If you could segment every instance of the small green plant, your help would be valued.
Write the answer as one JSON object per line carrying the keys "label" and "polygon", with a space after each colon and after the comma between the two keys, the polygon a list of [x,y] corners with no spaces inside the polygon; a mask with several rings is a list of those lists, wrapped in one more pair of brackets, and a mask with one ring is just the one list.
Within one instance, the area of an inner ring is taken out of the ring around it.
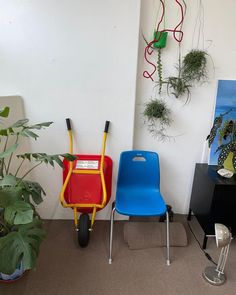
{"label": "small green plant", "polygon": [[154,137],[158,137],[159,139],[163,139],[167,136],[166,133],[166,127],[170,126],[171,122],[170,116],[171,112],[167,107],[164,101],[155,99],[154,99],[145,104],[145,109],[143,115],[148,126],[149,131]]}
{"label": "small green plant", "polygon": [[181,71],[182,71],[182,76],[186,81],[190,81],[192,82],[197,81],[197,82],[206,80],[207,78],[207,54],[205,51],[199,50],[191,50],[183,59],[182,65],[183,64]]}
{"label": "small green plant", "polygon": [[218,147],[215,152],[219,152],[218,160],[218,164],[219,168],[225,167],[226,168],[235,172],[236,170],[236,121],[232,120],[233,119],[223,121],[224,116],[231,112],[233,110],[230,110],[226,112],[215,118],[214,122],[209,135],[208,134],[207,139],[209,148],[216,138],[218,138]]}
{"label": "small green plant", "polygon": [[[28,119],[22,119],[7,127],[0,129],[0,146],[1,150],[0,155],[0,273],[11,275],[21,263],[24,270],[31,269],[35,267],[40,245],[46,235],[45,231],[42,227],[42,221],[35,208],[35,204],[40,204],[43,200],[44,190],[39,183],[27,179],[26,177],[37,167],[43,164],[49,164],[54,167],[54,162],[63,168],[63,163],[61,158],[65,158],[70,161],[74,161],[75,157],[69,154],[59,154],[49,155],[45,153],[32,153],[16,154],[21,142],[22,137],[32,138],[36,140],[38,137],[37,131],[49,127],[53,122],[47,122],[31,125]],[[4,107],[0,112],[0,117],[6,118],[10,111],[9,107]],[[24,168],[24,164],[27,160],[34,165],[26,171]],[[13,169],[12,162],[19,163]],[[10,139],[14,140],[12,144]]]}
{"label": "small green plant", "polygon": [[157,42],[153,43],[153,48],[156,48],[157,50],[158,55],[157,64],[158,80],[159,90],[159,94],[161,94],[163,82],[163,73],[162,56],[162,49],[165,48],[167,40],[168,32],[156,32],[155,30],[154,35],[154,40],[157,40]]}
{"label": "small green plant", "polygon": [[161,94],[163,82],[163,78],[162,73],[163,73],[162,68],[161,51],[161,48],[158,48],[158,55],[157,64],[158,78],[159,92],[157,93]]}
{"label": "small green plant", "polygon": [[163,74],[162,55],[162,49],[166,47],[168,32],[159,32],[155,31],[154,34],[153,39],[154,40],[149,43],[145,37],[146,36],[142,35],[145,42],[148,47],[149,44],[153,44],[149,47],[153,50],[157,50],[157,67],[158,79],[157,83],[159,88],[159,92],[157,93],[161,94],[163,82]]}
{"label": "small green plant", "polygon": [[146,105],[145,111],[144,112],[144,116],[146,116],[148,120],[157,119],[158,119],[165,124],[169,124],[170,122],[169,116],[170,112],[171,111],[167,108],[165,103],[161,100],[154,99],[154,100],[149,101]]}
{"label": "small green plant", "polygon": [[207,54],[205,51],[197,50],[192,50],[181,60],[180,55],[179,58],[177,67],[178,75],[176,76],[172,76],[165,79],[162,83],[167,85],[167,93],[174,95],[178,99],[186,95],[186,103],[189,101],[192,87],[195,82],[202,82],[207,80]]}
{"label": "small green plant", "polygon": [[186,96],[186,104],[189,100],[190,96],[190,91],[191,85],[188,81],[181,77],[177,77],[171,76],[173,77],[168,77],[167,82],[167,91],[168,95],[170,93],[174,95],[177,99],[181,97]]}

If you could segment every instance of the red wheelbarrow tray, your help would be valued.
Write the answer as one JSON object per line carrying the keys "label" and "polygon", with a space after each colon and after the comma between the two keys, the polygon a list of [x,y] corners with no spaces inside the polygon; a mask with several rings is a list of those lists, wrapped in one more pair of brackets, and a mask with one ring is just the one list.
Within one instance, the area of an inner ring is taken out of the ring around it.
{"label": "red wheelbarrow tray", "polygon": [[[97,174],[79,174],[72,173],[70,177],[69,181],[65,190],[64,197],[67,204],[93,204],[98,205],[102,204],[103,196],[103,192],[101,180],[101,175]],[[79,169],[90,170],[100,170],[101,159],[101,155],[74,155],[78,158],[73,162],[73,170]],[[104,156],[104,165],[103,169],[106,187],[107,197],[105,206],[109,201],[111,196],[112,178],[112,160],[109,156]],[[66,177],[69,171],[70,161],[64,160],[63,182],[65,182]],[[90,207],[86,208],[77,208],[77,211],[84,213],[92,213],[93,208]],[[96,212],[100,210],[104,208],[97,208]]]}

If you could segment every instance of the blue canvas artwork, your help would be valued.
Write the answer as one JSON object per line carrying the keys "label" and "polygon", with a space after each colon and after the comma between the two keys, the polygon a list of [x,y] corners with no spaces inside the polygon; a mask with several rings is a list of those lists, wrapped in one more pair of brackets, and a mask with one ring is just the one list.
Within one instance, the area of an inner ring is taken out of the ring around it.
{"label": "blue canvas artwork", "polygon": [[[226,120],[236,120],[236,80],[218,80],[218,85],[216,101],[215,114],[214,119],[222,114],[227,114],[223,116],[223,118],[222,127]],[[217,165],[218,161],[219,152],[216,153],[216,149],[218,148],[218,135],[217,135],[213,142],[211,146],[209,162],[209,165]],[[222,144],[227,143],[227,140],[223,140]]]}

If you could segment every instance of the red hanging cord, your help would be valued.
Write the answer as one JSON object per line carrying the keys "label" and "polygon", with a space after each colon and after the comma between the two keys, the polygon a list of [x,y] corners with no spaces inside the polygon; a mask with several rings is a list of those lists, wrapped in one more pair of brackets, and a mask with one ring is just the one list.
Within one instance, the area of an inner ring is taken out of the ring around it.
{"label": "red hanging cord", "polygon": [[[147,63],[151,65],[153,68],[153,69],[152,73],[149,73],[146,69],[143,73],[143,77],[148,78],[150,78],[153,82],[154,80],[152,77],[156,71],[157,69],[156,65],[149,60],[149,56],[151,56],[153,52],[153,49],[150,50],[151,46],[155,43],[159,41],[162,32],[172,32],[175,40],[180,43],[182,41],[183,37],[183,32],[181,29],[184,19],[184,14],[185,14],[183,6],[178,0],[175,0],[175,1],[180,7],[181,15],[181,19],[180,21],[174,29],[166,29],[164,28],[163,30],[159,31],[159,28],[163,20],[165,13],[165,5],[163,0],[160,0],[162,8],[162,14],[160,20],[157,25],[156,32],[160,32],[159,36],[156,40],[156,36],[151,42],[149,42],[145,48],[144,55],[144,57]],[[177,38],[176,34],[179,34],[179,38]]]}

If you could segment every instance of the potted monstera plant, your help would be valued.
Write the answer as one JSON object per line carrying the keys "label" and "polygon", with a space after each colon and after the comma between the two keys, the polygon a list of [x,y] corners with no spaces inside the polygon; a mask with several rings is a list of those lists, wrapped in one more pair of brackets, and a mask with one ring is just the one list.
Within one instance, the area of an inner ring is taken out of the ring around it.
{"label": "potted monstera plant", "polygon": [[[34,169],[43,164],[47,164],[54,166],[55,163],[63,167],[62,159],[65,158],[71,161],[75,158],[69,154],[59,154],[49,155],[45,153],[31,153],[17,154],[21,141],[22,137],[30,138],[36,140],[38,137],[37,131],[49,127],[53,122],[47,122],[31,125],[28,119],[22,119],[7,127],[0,125],[0,226],[0,281],[13,281],[21,276],[25,271],[35,268],[37,258],[39,254],[40,245],[46,236],[46,232],[43,228],[43,223],[35,208],[35,204],[40,204],[43,200],[44,190],[40,184],[27,178]],[[1,125],[4,118],[7,118],[10,110],[8,106],[0,109]],[[31,163],[26,166],[29,167],[25,170],[26,161]]]}

